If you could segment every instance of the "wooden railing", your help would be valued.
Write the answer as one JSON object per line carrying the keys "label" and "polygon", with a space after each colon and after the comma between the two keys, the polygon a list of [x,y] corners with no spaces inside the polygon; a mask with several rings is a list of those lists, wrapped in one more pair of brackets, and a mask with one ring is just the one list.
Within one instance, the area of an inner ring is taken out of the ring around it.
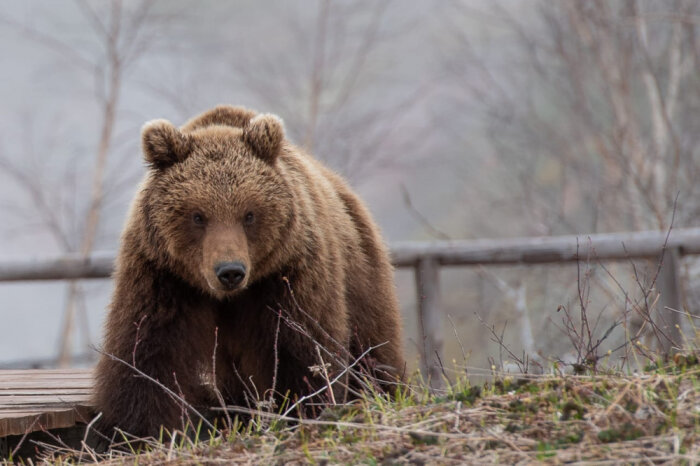
{"label": "wooden railing", "polygon": [[[396,267],[411,267],[415,269],[418,309],[418,320],[424,346],[421,357],[424,373],[435,379],[439,378],[439,362],[437,356],[442,350],[441,328],[443,319],[440,302],[440,268],[444,266],[539,264],[610,261],[637,259],[652,259],[661,261],[662,267],[656,287],[661,293],[661,308],[681,309],[678,261],[682,255],[700,254],[700,228],[674,229],[669,232],[650,231],[642,232],[483,240],[427,241],[398,242],[391,245],[392,261]],[[108,278],[112,272],[115,253],[101,252],[90,256],[66,255],[30,260],[0,261],[0,281],[58,280]]]}

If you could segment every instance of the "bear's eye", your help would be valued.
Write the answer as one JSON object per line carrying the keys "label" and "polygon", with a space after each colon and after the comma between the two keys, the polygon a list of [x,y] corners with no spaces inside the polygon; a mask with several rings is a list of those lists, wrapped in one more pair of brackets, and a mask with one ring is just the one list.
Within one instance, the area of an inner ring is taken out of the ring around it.
{"label": "bear's eye", "polygon": [[206,224],[205,218],[203,214],[199,212],[196,212],[192,214],[192,220],[195,225],[202,226]]}
{"label": "bear's eye", "polygon": [[244,218],[244,222],[246,225],[250,225],[254,222],[255,218],[254,213],[251,211],[250,211],[246,213]]}

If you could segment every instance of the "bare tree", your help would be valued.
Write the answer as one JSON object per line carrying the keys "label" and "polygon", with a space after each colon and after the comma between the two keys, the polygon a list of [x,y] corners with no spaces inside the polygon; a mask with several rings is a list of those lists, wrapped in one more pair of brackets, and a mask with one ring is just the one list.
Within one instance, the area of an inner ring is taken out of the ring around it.
{"label": "bare tree", "polygon": [[[5,154],[1,154],[0,164],[6,174],[14,180],[27,194],[42,224],[64,252],[77,252],[87,257],[94,249],[98,236],[103,210],[110,194],[116,194],[115,186],[125,182],[117,177],[108,184],[106,178],[109,157],[114,147],[119,105],[126,74],[153,43],[157,34],[170,18],[154,12],[155,0],[141,0],[125,4],[120,0],[116,0],[104,5],[93,6],[86,0],[75,0],[75,4],[92,30],[91,40],[100,50],[92,55],[59,37],[50,35],[38,29],[0,16],[0,24],[10,27],[26,38],[57,53],[79,72],[92,75],[95,83],[94,93],[100,116],[99,135],[92,158],[91,185],[86,191],[76,187],[71,194],[73,199],[67,200],[50,189],[41,177],[36,177],[35,166],[23,166]],[[84,306],[82,286],[74,280],[68,287],[57,362],[62,366],[70,364],[76,313]],[[68,160],[66,172],[56,190],[75,185],[76,169],[72,160]],[[59,202],[74,206],[81,204],[78,208],[65,209],[58,206]],[[76,202],[85,197],[87,202]],[[34,144],[26,144],[27,149]]]}
{"label": "bare tree", "polygon": [[[277,111],[283,116],[290,135],[307,150],[329,163],[353,181],[365,179],[372,170],[392,168],[411,159],[419,158],[421,151],[430,140],[430,125],[423,124],[426,118],[418,118],[421,124],[415,127],[415,110],[421,107],[437,83],[431,77],[406,91],[390,94],[390,89],[373,87],[373,77],[392,44],[413,27],[418,19],[410,19],[398,24],[387,24],[390,10],[401,6],[390,1],[368,4],[356,1],[339,3],[326,0],[318,0],[313,17],[298,18],[291,14],[281,21],[286,42],[284,49],[277,53],[253,47],[247,48],[243,57],[236,57],[234,73],[241,77],[242,85],[264,105]],[[374,100],[372,105],[365,104],[378,92],[384,92],[381,101]],[[300,51],[290,57],[289,50]]]}
{"label": "bare tree", "polygon": [[[536,1],[517,5],[499,1],[480,6],[472,2],[454,1],[442,17],[444,28],[450,32],[453,53],[443,56],[443,68],[450,74],[452,90],[441,125],[452,128],[452,140],[479,150],[481,164],[491,172],[473,177],[475,160],[460,153],[454,158],[455,171],[487,211],[490,222],[471,222],[465,235],[486,236],[513,226],[520,235],[656,229],[668,230],[679,198],[673,228],[696,224],[700,188],[694,181],[699,169],[697,146],[700,123],[695,110],[700,103],[700,85],[695,75],[700,57],[698,2],[679,0],[661,3],[646,0],[590,1],[563,0],[558,2]],[[634,302],[658,291],[648,288],[659,262],[655,261],[632,280],[625,281]],[[554,278],[557,287],[571,286],[577,280],[568,273]],[[663,304],[654,304],[653,318],[663,320]],[[466,125],[476,122],[476,134],[462,131]],[[490,182],[495,176],[500,181],[498,190],[491,189]],[[617,303],[620,312],[626,312],[627,303]]]}
{"label": "bare tree", "polygon": [[[700,55],[697,33],[697,2],[678,0],[661,4],[641,0],[580,2],[567,0],[523,5],[521,16],[497,2],[487,17],[508,30],[517,46],[500,54],[500,61],[476,47],[453,18],[447,21],[468,60],[448,63],[456,85],[478,103],[494,155],[513,175],[526,201],[518,206],[524,215],[557,229],[595,231],[604,230],[668,228],[675,195],[680,192],[677,226],[685,226],[695,218],[700,207],[697,184],[692,177],[698,171],[696,143],[700,121],[690,115],[700,101],[695,73]],[[456,2],[458,13],[486,18],[486,13]]]}

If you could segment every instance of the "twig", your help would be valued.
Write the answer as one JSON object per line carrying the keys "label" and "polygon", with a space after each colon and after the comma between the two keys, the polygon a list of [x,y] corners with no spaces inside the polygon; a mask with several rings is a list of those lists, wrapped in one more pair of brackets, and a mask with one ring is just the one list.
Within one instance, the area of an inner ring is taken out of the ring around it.
{"label": "twig", "polygon": [[[371,346],[349,365],[342,370],[329,384],[332,385],[342,378],[344,375],[350,371],[350,369],[360,362],[363,358],[373,350],[380,347],[386,343],[382,343],[382,344]],[[318,395],[328,388],[325,386],[308,395],[302,397],[285,411],[282,416],[286,416],[293,411],[305,401],[314,397]]]}
{"label": "twig", "polygon": [[326,364],[323,359],[319,347],[319,345],[315,345],[315,349],[317,353],[320,363],[320,368],[327,385],[329,397],[333,405],[337,405],[337,404],[329,378],[327,369]]}
{"label": "twig", "polygon": [[450,236],[433,226],[431,222],[414,206],[411,200],[409,192],[402,182],[400,186],[403,201],[410,214],[435,237],[445,240],[452,240]]}
{"label": "twig", "polygon": [[[525,362],[519,357],[515,355],[505,343],[503,333],[500,336],[496,333],[494,325],[490,326],[486,324],[486,323],[478,313],[474,312],[475,315],[482,325],[488,329],[492,335],[491,339],[498,344],[500,350],[505,350],[518,366],[522,373],[526,373],[527,371],[525,366]],[[503,367],[503,361],[501,356],[500,366]],[[505,330],[505,324],[504,326],[504,332]]]}
{"label": "twig", "polygon": [[274,355],[274,359],[273,376],[270,397],[271,407],[272,405],[273,397],[276,390],[277,381],[279,364],[279,350],[278,346],[280,327],[282,316],[282,310],[279,308],[274,339],[273,351]]}
{"label": "twig", "polygon": [[448,312],[447,316],[452,326],[455,336],[460,348],[463,359],[466,363],[467,359],[467,358],[464,346],[459,335],[457,331],[457,328],[450,314]]}
{"label": "twig", "polygon": [[10,455],[11,458],[15,458],[14,457],[19,450],[26,439],[30,432],[32,432],[34,427],[39,420],[41,416],[42,415],[37,415],[33,421],[30,425],[25,431],[20,440],[13,450],[12,451]]}
{"label": "twig", "polygon": [[87,450],[90,455],[91,455],[93,460],[97,463],[97,461],[91,448],[87,447],[87,438],[91,429],[98,420],[103,416],[101,412],[94,417],[86,427],[84,436],[81,443],[81,447],[80,454],[78,459],[78,463],[82,463],[82,457],[83,451]]}
{"label": "twig", "polygon": [[95,350],[101,354],[128,367],[147,380],[153,383],[165,391],[169,395],[180,402],[185,407],[195,413],[211,430],[215,432],[218,430],[209,422],[204,415],[203,415],[183,398],[162,383],[120,358],[116,356],[98,349]]}
{"label": "twig", "polygon": [[449,379],[445,371],[445,368],[440,356],[437,350],[436,349],[435,354],[437,359],[442,373],[446,380],[450,380]]}
{"label": "twig", "polygon": [[[213,352],[212,357],[212,366],[213,388],[218,401],[222,407],[226,405],[222,395],[218,387],[218,383],[216,373],[216,356],[218,345],[218,325],[215,329],[215,335]],[[227,426],[229,429],[233,426],[232,421],[228,413],[225,413],[226,416]]]}
{"label": "twig", "polygon": [[136,322],[132,323],[136,326],[136,331],[135,340],[132,352],[132,363],[135,368],[136,366],[136,354],[137,348],[141,340],[140,337],[140,332],[141,326],[144,320],[145,318],[146,320],[147,315],[143,315],[137,324]]}

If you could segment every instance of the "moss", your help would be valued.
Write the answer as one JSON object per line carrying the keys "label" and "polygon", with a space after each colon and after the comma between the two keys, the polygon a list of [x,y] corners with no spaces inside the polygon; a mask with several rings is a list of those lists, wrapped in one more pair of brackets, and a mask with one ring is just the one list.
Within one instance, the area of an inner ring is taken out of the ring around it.
{"label": "moss", "polygon": [[435,435],[426,434],[413,432],[409,432],[409,436],[411,440],[414,445],[436,445],[438,442],[438,437]]}
{"label": "moss", "polygon": [[573,418],[573,419],[582,420],[586,411],[586,410],[583,406],[572,400],[568,400],[562,408],[561,420],[566,421]]}
{"label": "moss", "polygon": [[612,428],[600,431],[598,434],[598,438],[601,442],[606,443],[616,442],[624,440],[627,441],[634,440],[645,435],[642,429],[628,422],[617,428]]}
{"label": "moss", "polygon": [[480,386],[471,386],[459,392],[452,394],[449,398],[455,401],[460,401],[469,405],[473,405],[477,399],[481,398],[482,394],[482,390]]}

